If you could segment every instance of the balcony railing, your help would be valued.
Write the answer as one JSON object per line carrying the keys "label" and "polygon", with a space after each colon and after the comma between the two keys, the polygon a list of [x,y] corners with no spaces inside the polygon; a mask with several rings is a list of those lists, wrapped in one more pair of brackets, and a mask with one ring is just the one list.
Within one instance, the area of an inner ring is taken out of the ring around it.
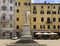
{"label": "balcony railing", "polygon": [[7,19],[0,19],[0,23],[8,23],[10,21]]}
{"label": "balcony railing", "polygon": [[4,30],[9,31],[7,30],[11,31],[9,30],[15,30],[15,28],[1,28],[1,30]]}

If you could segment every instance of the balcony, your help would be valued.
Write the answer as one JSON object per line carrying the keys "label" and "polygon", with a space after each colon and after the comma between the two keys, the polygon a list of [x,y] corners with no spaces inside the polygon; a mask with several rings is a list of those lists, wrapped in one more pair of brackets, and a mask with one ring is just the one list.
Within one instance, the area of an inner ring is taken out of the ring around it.
{"label": "balcony", "polygon": [[14,30],[16,29],[14,28],[1,28],[1,30],[7,31]]}
{"label": "balcony", "polygon": [[0,19],[0,23],[8,23],[9,21],[10,20],[4,19]]}

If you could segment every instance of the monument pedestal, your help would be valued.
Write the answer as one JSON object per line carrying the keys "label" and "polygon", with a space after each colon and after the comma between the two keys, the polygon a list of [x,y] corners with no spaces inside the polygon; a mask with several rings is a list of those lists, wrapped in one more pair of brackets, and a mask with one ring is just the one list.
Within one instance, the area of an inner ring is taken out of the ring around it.
{"label": "monument pedestal", "polygon": [[25,23],[24,25],[23,23],[23,30],[21,38],[21,40],[32,40],[31,34],[30,31],[30,24]]}

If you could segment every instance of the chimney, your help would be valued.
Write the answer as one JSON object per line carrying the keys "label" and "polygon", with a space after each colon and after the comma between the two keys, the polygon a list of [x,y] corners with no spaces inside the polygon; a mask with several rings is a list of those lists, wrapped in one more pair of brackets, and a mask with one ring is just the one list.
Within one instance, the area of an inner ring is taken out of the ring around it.
{"label": "chimney", "polygon": [[46,4],[46,0],[44,3]]}

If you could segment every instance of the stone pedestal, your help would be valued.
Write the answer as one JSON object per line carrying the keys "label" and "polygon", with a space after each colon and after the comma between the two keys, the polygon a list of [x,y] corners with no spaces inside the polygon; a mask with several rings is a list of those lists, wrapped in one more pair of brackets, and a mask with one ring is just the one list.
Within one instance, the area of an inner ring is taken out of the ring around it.
{"label": "stone pedestal", "polygon": [[30,24],[26,24],[26,22],[23,26],[22,37],[21,35],[21,40],[32,40],[31,34],[30,31]]}

